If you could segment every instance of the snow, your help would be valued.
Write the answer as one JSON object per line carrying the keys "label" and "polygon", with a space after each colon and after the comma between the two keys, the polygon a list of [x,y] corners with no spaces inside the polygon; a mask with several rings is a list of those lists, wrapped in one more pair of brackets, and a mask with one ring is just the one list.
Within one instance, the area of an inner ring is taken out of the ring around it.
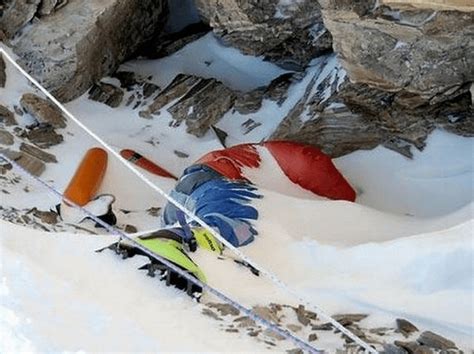
{"label": "snow", "polygon": [[[286,179],[268,155],[259,170],[244,171],[255,181],[264,197],[256,203],[260,216],[256,226],[260,233],[254,243],[242,249],[250,258],[275,273],[293,289],[330,313],[363,311],[372,315],[365,321],[376,326],[392,326],[396,317],[408,318],[421,328],[445,335],[467,350],[473,348],[473,260],[474,253],[473,224],[474,139],[437,131],[431,135],[423,152],[415,152],[412,161],[382,146],[370,151],[359,151],[335,160],[336,165],[358,191],[357,203],[328,200],[311,195]],[[0,352],[43,351],[265,351],[266,347],[249,337],[223,331],[217,322],[201,315],[202,307],[174,289],[165,287],[135,269],[145,262],[141,258],[122,261],[109,252],[95,254],[94,250],[116,241],[113,237],[66,233],[44,233],[0,221]],[[183,169],[206,152],[221,147],[211,132],[201,139],[186,134],[184,126],[170,127],[171,117],[164,108],[158,117],[150,120],[139,117],[137,111],[123,105],[116,109],[91,101],[84,95],[66,106],[79,119],[116,149],[131,148],[150,157],[172,173],[179,175]],[[257,58],[245,56],[234,49],[224,47],[209,35],[189,45],[171,57],[159,60],[135,60],[120,67],[149,77],[162,88],[181,72],[216,78],[240,90],[250,90],[268,83],[285,71]],[[232,261],[221,261],[203,252],[190,255],[205,271],[210,284],[222,290],[247,306],[276,302],[293,303],[295,299],[266,280],[252,276],[246,269],[237,267]],[[158,219],[145,212],[149,207],[162,207],[166,202],[116,160],[111,158],[101,192],[115,195],[120,226],[131,224],[142,230],[159,227]],[[263,125],[245,136],[236,134],[235,140],[259,141],[274,129],[291,105],[300,98],[312,76],[320,82],[332,73],[337,62],[329,56],[309,69],[312,73],[292,87],[283,106],[265,99],[260,114],[247,115]],[[58,157],[58,164],[50,164],[42,177],[61,190],[65,187],[84,152],[97,144],[71,121],[61,132],[66,141],[48,150]],[[9,188],[11,195],[1,194],[1,205],[6,207],[50,209],[58,199],[29,181]],[[35,91],[7,62],[7,89],[0,89],[1,101],[13,108],[23,93]],[[243,118],[234,113],[227,115],[217,126],[235,134]],[[148,178],[167,192],[172,188],[174,181],[146,174]],[[317,343],[330,350],[334,340],[329,334]],[[177,158],[173,150],[187,153],[189,158]],[[120,209],[132,210],[129,214],[119,213]],[[24,116],[23,125],[32,117]]]}
{"label": "snow", "polygon": [[245,55],[236,49],[222,45],[216,37],[210,33],[189,44],[173,55],[159,60],[133,60],[121,66],[120,70],[133,71],[147,77],[152,75],[154,82],[164,88],[179,73],[190,74],[208,78],[214,78],[222,82],[232,89],[243,91],[249,91],[269,84],[271,80],[288,71],[286,71],[273,64],[256,57]]}
{"label": "snow", "polygon": [[[116,240],[108,236],[88,236],[69,234],[52,234],[31,230],[25,232],[24,228],[0,221],[1,266],[0,319],[0,353],[24,351],[39,352],[67,351],[96,352],[142,352],[149,351],[160,352],[181,351],[186,352],[235,350],[251,352],[255,350],[255,342],[249,337],[242,337],[227,333],[219,329],[218,322],[201,315],[200,306],[173,288],[164,287],[137,271],[137,267],[145,263],[143,260],[123,261],[111,253],[97,254],[93,251]],[[258,350],[266,351],[262,345]]]}

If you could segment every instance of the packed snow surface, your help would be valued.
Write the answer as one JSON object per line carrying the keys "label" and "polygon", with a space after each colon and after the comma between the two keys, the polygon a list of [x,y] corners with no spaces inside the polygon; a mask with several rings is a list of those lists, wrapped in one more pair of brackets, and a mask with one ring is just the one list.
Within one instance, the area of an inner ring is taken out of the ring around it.
{"label": "packed snow surface", "polygon": [[[254,243],[241,249],[251,258],[276,274],[295,290],[331,313],[366,312],[374,325],[393,326],[394,317],[408,318],[418,326],[445,335],[466,349],[473,349],[473,220],[474,140],[438,131],[431,135],[423,152],[415,152],[413,161],[382,147],[369,151],[359,151],[335,160],[338,167],[359,193],[356,203],[326,200],[309,194],[287,180],[271,160],[253,172],[255,181],[264,197],[256,203],[261,215],[256,225],[259,235]],[[143,262],[132,260],[124,262],[108,253],[95,254],[94,250],[116,240],[108,236],[87,236],[83,234],[48,234],[1,222],[0,227],[0,352],[37,351],[227,351],[261,351],[267,348],[248,337],[222,331],[213,320],[201,316],[199,306],[177,291],[152,281],[136,270]],[[123,105],[116,109],[91,101],[85,95],[66,106],[73,114],[116,149],[133,148],[177,175],[203,154],[220,146],[211,132],[201,139],[186,134],[184,127],[170,128],[171,116],[163,111],[159,118],[148,120],[139,117],[137,111]],[[124,64],[123,69],[151,76],[162,87],[180,72],[218,78],[236,89],[249,90],[268,83],[284,71],[260,59],[245,56],[233,49],[223,47],[209,34],[168,58],[151,61],[138,60]],[[134,224],[139,231],[159,227],[159,220],[145,212],[151,207],[163,207],[166,201],[115,159],[111,158],[101,192],[115,194],[119,225]],[[227,292],[247,306],[275,301],[292,302],[293,298],[269,283],[227,263],[219,263],[204,254],[192,254],[193,259],[206,271],[210,284]],[[58,157],[58,164],[50,164],[42,177],[61,190],[66,186],[84,152],[97,144],[71,121],[63,132],[66,141],[48,150]],[[35,207],[46,210],[58,203],[58,199],[32,182],[23,181],[30,187],[27,194],[21,186],[11,187],[10,194],[1,194],[1,205],[21,209]],[[0,89],[1,101],[11,106],[18,103],[22,93],[36,91],[7,63],[7,89]],[[166,192],[173,187],[174,181],[144,173],[146,177]],[[174,151],[184,152],[188,157],[178,158]],[[271,122],[271,116],[262,116],[262,122]],[[26,114],[20,124],[29,124]],[[93,229],[93,223],[84,223],[84,227]],[[223,127],[232,123],[225,117]]]}

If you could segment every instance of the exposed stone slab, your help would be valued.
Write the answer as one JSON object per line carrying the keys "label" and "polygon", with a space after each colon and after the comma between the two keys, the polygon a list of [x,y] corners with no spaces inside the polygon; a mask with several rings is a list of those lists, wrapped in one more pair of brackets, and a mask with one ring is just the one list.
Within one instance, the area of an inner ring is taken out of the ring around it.
{"label": "exposed stone slab", "polygon": [[60,100],[67,101],[79,96],[102,77],[115,71],[119,64],[128,57],[144,42],[150,39],[165,21],[167,14],[167,2],[163,0],[92,0],[88,1],[70,0],[67,5],[34,23],[20,34],[14,41],[13,50],[19,56],[21,64],[37,79]]}
{"label": "exposed stone slab", "polygon": [[66,120],[63,115],[61,110],[57,106],[46,99],[40,97],[34,94],[30,93],[25,93],[20,100],[20,104],[23,109],[32,116],[40,123],[49,124],[56,128],[66,128]]}

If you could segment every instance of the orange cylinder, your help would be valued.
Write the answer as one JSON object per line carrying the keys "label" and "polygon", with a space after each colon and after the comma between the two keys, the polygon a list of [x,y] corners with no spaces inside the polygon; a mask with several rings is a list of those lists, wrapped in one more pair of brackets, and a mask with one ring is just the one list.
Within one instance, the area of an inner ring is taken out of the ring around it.
{"label": "orange cylinder", "polygon": [[87,151],[71,180],[64,193],[64,197],[80,206],[84,206],[95,197],[98,190],[102,182],[106,172],[108,156],[106,151],[100,148],[92,148]]}

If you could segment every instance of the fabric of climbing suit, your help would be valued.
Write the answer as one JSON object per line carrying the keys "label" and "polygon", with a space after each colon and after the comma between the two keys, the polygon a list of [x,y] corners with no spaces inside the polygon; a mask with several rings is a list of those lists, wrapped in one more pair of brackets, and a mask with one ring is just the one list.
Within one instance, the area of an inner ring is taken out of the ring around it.
{"label": "fabric of climbing suit", "polygon": [[[187,209],[193,212],[210,226],[216,228],[224,238],[236,247],[243,246],[253,241],[257,232],[250,222],[258,219],[258,210],[250,204],[252,200],[261,197],[256,187],[245,181],[231,180],[205,165],[196,164],[186,169],[175,188],[170,195]],[[179,210],[172,204],[168,202],[163,213],[163,221],[165,225],[172,225],[178,222],[178,216]]]}
{"label": "fabric of climbing suit", "polygon": [[[329,157],[313,146],[297,143],[282,141],[270,141],[260,145],[254,144],[242,144],[229,148],[208,153],[200,159],[192,166],[185,170],[171,194],[175,199],[202,219],[211,226],[216,228],[224,238],[236,247],[245,245],[253,241],[257,232],[251,222],[258,219],[258,211],[252,204],[253,199],[262,198],[257,189],[247,177],[244,172],[246,168],[259,168],[262,159],[257,149],[267,149],[290,181],[317,195],[336,200],[355,201],[356,193],[340,172],[336,168]],[[174,225],[177,221],[177,208],[168,203],[163,214],[164,225]]]}

